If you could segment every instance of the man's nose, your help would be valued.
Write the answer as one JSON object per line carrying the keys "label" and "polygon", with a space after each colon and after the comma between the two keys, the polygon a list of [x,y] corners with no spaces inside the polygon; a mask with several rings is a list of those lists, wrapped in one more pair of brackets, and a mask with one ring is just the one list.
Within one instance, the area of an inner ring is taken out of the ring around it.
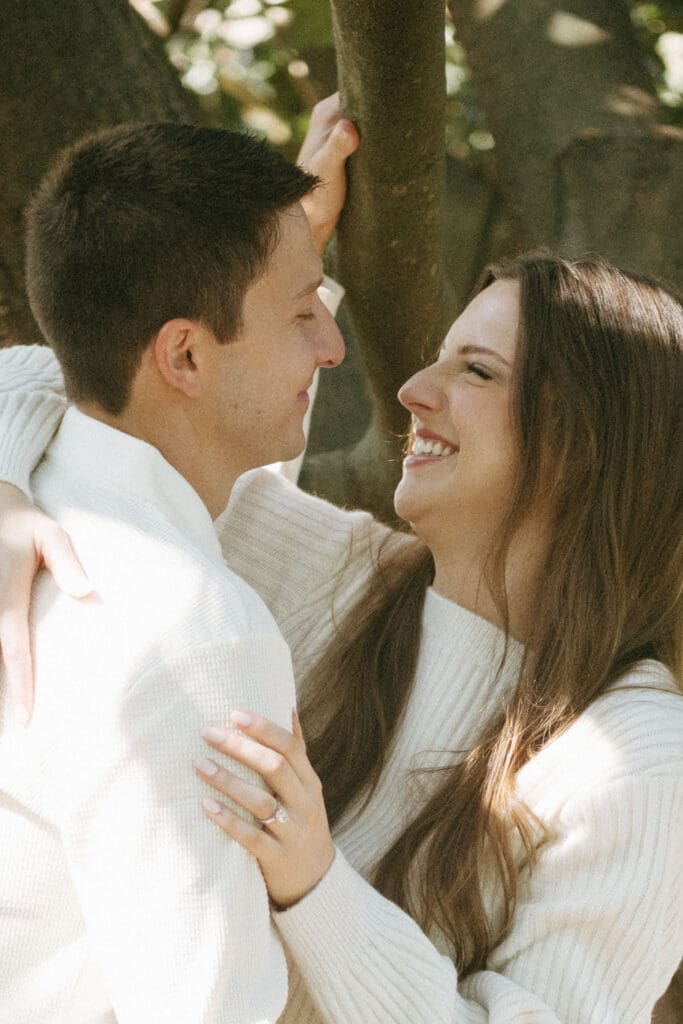
{"label": "man's nose", "polygon": [[342,335],[333,316],[326,309],[320,319],[320,327],[318,335],[317,354],[317,365],[331,368],[337,366],[343,361],[345,354],[345,345]]}

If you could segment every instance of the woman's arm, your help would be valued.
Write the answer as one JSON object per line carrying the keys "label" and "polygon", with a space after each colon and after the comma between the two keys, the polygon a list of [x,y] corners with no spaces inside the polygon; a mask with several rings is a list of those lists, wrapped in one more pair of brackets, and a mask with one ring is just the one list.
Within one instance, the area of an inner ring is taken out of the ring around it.
{"label": "woman's arm", "polygon": [[366,512],[344,510],[303,492],[279,475],[263,468],[246,474],[237,481],[229,506],[217,524],[224,556],[230,568],[249,583],[266,602],[292,650],[298,678],[325,647],[335,627],[361,593],[374,571],[380,551],[409,542],[408,538],[377,522]]}
{"label": "woman's arm", "polygon": [[18,346],[0,350],[0,482],[0,522],[0,647],[16,717],[22,724],[29,720],[33,701],[32,669],[29,639],[28,612],[33,578],[42,564],[54,574],[59,586],[74,597],[85,596],[91,589],[63,530],[30,505],[30,475],[41,458],[61,420],[67,406],[61,369],[51,349],[40,346]]}
{"label": "woman's arm", "polygon": [[51,349],[43,346],[16,346],[0,350],[0,480],[12,483],[30,497],[30,475],[41,458],[61,420],[67,406],[61,369]]}
{"label": "woman's arm", "polygon": [[[542,847],[534,870],[521,869],[518,901],[510,931],[488,957],[486,968],[459,980],[452,961],[440,953],[412,919],[374,889],[338,853],[328,870],[325,811],[312,781],[302,739],[253,716],[250,726],[231,720],[249,740],[233,732],[212,746],[262,773],[287,816],[263,829],[244,825],[227,807],[209,816],[258,859],[272,898],[288,907],[274,914],[275,922],[324,1020],[332,1024],[354,1024],[358,1021],[399,1024],[450,1024],[488,1021],[492,1024],[594,1024],[649,1024],[653,1006],[666,987],[683,954],[680,865],[683,861],[683,774],[680,756],[681,727],[674,704],[670,705],[674,728],[660,731],[661,762],[657,765],[585,789],[568,801],[554,821],[554,836]],[[214,787],[240,803],[250,795],[236,790],[229,773],[203,776]]]}

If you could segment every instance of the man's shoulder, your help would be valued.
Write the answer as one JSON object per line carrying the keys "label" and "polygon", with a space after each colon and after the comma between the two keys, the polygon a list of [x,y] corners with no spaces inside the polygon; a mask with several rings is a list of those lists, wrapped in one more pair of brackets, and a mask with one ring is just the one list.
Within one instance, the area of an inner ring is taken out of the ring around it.
{"label": "man's shoulder", "polygon": [[57,518],[67,531],[94,589],[93,597],[78,602],[60,593],[46,573],[37,584],[32,618],[37,655],[60,652],[60,658],[87,672],[88,663],[109,668],[114,664],[120,678],[190,647],[197,649],[233,642],[255,633],[279,638],[279,631],[269,611],[253,589],[224,564],[218,544],[215,552],[203,548],[164,517],[159,509],[149,509],[133,518],[74,507],[61,509]]}

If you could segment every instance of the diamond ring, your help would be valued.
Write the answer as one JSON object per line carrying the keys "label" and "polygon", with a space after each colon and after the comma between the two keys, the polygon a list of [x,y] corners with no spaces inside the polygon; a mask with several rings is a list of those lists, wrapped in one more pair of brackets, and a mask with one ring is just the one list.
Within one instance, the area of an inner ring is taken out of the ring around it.
{"label": "diamond ring", "polygon": [[289,816],[285,808],[279,803],[277,803],[275,811],[273,815],[266,819],[258,819],[262,825],[268,825],[276,821],[281,824],[285,823],[289,820]]}

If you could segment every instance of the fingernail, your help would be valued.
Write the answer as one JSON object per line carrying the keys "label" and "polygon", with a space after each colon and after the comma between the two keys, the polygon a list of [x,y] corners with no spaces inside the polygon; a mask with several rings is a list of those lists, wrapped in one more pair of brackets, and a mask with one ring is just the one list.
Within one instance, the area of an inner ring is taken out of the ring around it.
{"label": "fingernail", "polygon": [[14,718],[18,725],[25,726],[28,724],[30,717],[30,713],[28,707],[24,704],[21,703],[14,706]]}
{"label": "fingernail", "polygon": [[204,727],[201,732],[202,737],[210,741],[219,743],[225,741],[227,735],[224,729],[214,727]]}
{"label": "fingernail", "polygon": [[234,724],[242,726],[249,726],[252,720],[251,715],[242,711],[232,711],[230,715],[230,719]]}
{"label": "fingernail", "polygon": [[222,809],[222,805],[215,800],[209,797],[202,797],[202,803],[203,807],[211,814],[218,814]]}
{"label": "fingernail", "polygon": [[218,770],[218,766],[208,758],[202,757],[195,760],[194,763],[195,767],[205,775],[212,776],[216,774]]}

